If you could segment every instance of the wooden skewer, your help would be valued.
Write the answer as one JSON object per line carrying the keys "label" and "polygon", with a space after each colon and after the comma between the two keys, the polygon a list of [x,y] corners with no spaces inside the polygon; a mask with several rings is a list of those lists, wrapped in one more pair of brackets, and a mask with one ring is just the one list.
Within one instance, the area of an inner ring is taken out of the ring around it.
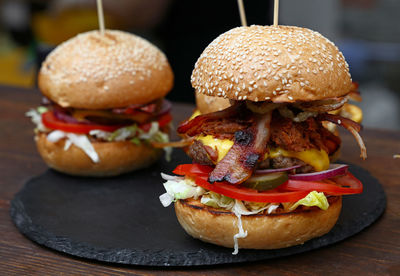
{"label": "wooden skewer", "polygon": [[242,26],[247,26],[247,24],[245,12],[243,1],[244,0],[237,0],[239,8],[239,10],[241,21]]}
{"label": "wooden skewer", "polygon": [[279,0],[274,0],[274,15],[273,24],[274,26],[278,26],[279,9]]}
{"label": "wooden skewer", "polygon": [[104,21],[104,15],[103,11],[102,0],[97,0],[97,8],[99,24],[100,33],[103,35],[104,35],[105,26]]}

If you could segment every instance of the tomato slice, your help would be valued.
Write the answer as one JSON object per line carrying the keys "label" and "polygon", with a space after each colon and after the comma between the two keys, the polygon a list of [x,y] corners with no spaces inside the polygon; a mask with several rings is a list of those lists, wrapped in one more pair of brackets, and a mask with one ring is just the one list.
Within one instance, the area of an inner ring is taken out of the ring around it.
{"label": "tomato slice", "polygon": [[[164,126],[165,126],[172,121],[172,116],[169,112],[160,116],[160,117],[157,121],[159,125],[160,128]],[[146,123],[138,126],[144,131],[149,131],[151,127],[151,123]]]}
{"label": "tomato slice", "polygon": [[[48,128],[52,129],[56,129],[68,132],[83,134],[88,134],[92,130],[101,130],[111,132],[123,127],[126,127],[126,125],[108,125],[90,124],[68,123],[58,119],[51,110],[42,114],[42,121],[44,125]],[[159,126],[162,127],[168,124],[172,119],[171,113],[166,113],[158,119]],[[150,128],[152,123],[147,123],[138,126],[143,130],[147,132]]]}
{"label": "tomato slice", "polygon": [[182,165],[178,165],[173,172],[174,173],[178,175],[186,175],[194,177],[197,176],[208,176],[209,174],[213,169],[213,167],[204,165],[196,164],[180,164]]}
{"label": "tomato slice", "polygon": [[207,181],[208,176],[197,176],[195,179],[195,183],[199,186],[211,191],[224,195],[228,197],[240,200],[255,202],[267,202],[272,203],[291,202],[295,202],[305,197],[310,192],[306,191],[294,191],[282,192],[275,190],[266,191],[260,192],[256,190],[248,188],[238,186],[223,182],[216,182],[212,184]]}
{"label": "tomato slice", "polygon": [[111,132],[115,131],[119,128],[126,126],[124,125],[106,125],[90,124],[68,123],[58,119],[51,110],[42,114],[42,121],[44,125],[48,128],[61,130],[63,131],[75,133],[86,134],[95,129]]}
{"label": "tomato slice", "polygon": [[172,116],[169,112],[167,113],[166,113],[162,115],[161,116],[158,120],[159,126],[161,127],[165,126],[173,120]]}

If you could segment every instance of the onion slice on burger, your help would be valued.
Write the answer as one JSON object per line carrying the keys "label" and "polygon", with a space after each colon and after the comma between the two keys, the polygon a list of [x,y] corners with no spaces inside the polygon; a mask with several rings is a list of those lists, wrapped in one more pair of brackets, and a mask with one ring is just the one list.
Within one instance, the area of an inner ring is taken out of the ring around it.
{"label": "onion slice on burger", "polygon": [[301,165],[297,165],[293,166],[287,167],[286,168],[268,169],[262,169],[256,170],[255,169],[254,174],[266,174],[280,172],[290,171],[299,168],[303,166]]}
{"label": "onion slice on burger", "polygon": [[365,145],[361,137],[358,132],[361,130],[361,125],[357,123],[350,119],[342,117],[342,116],[332,114],[324,113],[325,114],[321,114],[317,117],[321,120],[331,122],[344,127],[345,128],[353,135],[357,142],[360,148],[361,152],[360,157],[364,159],[364,161],[367,157],[367,153]]}
{"label": "onion slice on burger", "polygon": [[297,174],[291,174],[289,175],[289,179],[297,180],[314,181],[323,180],[329,178],[330,178],[341,175],[345,175],[348,171],[348,165],[342,164],[331,164],[329,169],[324,171],[318,172],[309,173]]}

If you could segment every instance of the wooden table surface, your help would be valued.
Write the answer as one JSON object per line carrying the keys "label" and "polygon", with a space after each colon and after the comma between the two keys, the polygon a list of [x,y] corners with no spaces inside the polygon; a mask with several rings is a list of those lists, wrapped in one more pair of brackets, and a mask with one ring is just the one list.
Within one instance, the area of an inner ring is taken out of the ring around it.
{"label": "wooden table surface", "polygon": [[[112,265],[76,258],[42,247],[29,240],[19,233],[9,216],[10,202],[14,194],[20,190],[28,179],[45,171],[46,167],[36,151],[33,140],[33,126],[23,114],[30,108],[38,105],[41,97],[38,91],[12,87],[0,86],[0,237],[0,275],[78,275],[124,275],[128,274],[141,275],[156,275],[160,274],[175,275],[230,275],[234,274],[255,275],[400,275],[400,159],[393,159],[394,154],[400,154],[400,131],[393,131],[370,129],[364,130],[362,134],[368,150],[368,159],[364,161],[359,160],[359,149],[352,137],[344,133],[343,138],[342,159],[359,165],[370,171],[383,184],[387,197],[387,209],[378,221],[360,233],[337,244],[306,253],[278,259],[242,264],[188,268],[153,268],[134,266]],[[192,111],[193,106],[185,104],[174,104],[173,114],[177,121],[184,119]]]}

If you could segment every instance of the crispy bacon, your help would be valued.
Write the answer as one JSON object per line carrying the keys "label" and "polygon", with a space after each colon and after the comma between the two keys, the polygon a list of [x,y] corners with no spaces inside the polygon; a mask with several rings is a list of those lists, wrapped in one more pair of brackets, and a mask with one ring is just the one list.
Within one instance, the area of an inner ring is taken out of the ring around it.
{"label": "crispy bacon", "polygon": [[358,132],[362,129],[361,125],[351,120],[352,119],[345,118],[339,115],[335,115],[326,113],[318,115],[318,119],[319,119],[323,121],[328,121],[344,127],[345,128],[353,135],[359,145],[361,152],[360,157],[366,160],[367,156],[366,148],[362,139]]}
{"label": "crispy bacon", "polygon": [[208,121],[217,120],[223,118],[231,118],[238,115],[240,111],[244,109],[244,104],[242,103],[238,103],[236,104],[231,106],[223,110],[216,112],[206,114],[197,116],[191,120],[187,120],[180,124],[180,125],[177,130],[179,134],[185,134],[189,136],[193,136],[197,134],[198,134],[197,129],[203,124]]}
{"label": "crispy bacon", "polygon": [[195,138],[193,137],[189,137],[191,138],[182,139],[179,141],[163,143],[159,142],[151,142],[151,145],[155,148],[160,148],[171,147],[176,148],[190,146],[188,145],[192,144]]}
{"label": "crispy bacon", "polygon": [[235,132],[234,144],[225,157],[217,164],[215,168],[210,174],[208,179],[210,183],[226,181],[232,184],[239,184],[241,183],[251,176],[257,162],[263,154],[265,154],[267,144],[270,134],[270,124],[272,115],[272,111],[263,115],[255,114],[255,122],[246,130]]}

